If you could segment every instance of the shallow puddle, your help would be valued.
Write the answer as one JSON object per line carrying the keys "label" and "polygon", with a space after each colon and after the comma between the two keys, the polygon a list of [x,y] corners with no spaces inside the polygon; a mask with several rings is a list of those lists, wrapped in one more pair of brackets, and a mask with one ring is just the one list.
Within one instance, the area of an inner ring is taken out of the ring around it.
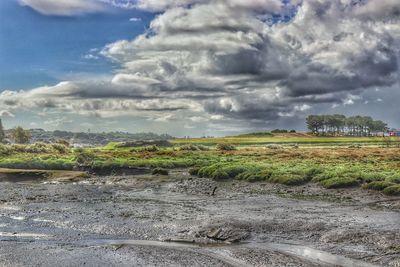
{"label": "shallow puddle", "polygon": [[339,266],[366,267],[376,267],[378,266],[358,260],[349,258],[342,256],[319,250],[310,247],[299,245],[288,244],[274,243],[250,243],[245,246],[257,248],[262,248],[264,249],[276,251],[281,253],[299,257],[306,260],[317,263],[321,263],[335,266]]}

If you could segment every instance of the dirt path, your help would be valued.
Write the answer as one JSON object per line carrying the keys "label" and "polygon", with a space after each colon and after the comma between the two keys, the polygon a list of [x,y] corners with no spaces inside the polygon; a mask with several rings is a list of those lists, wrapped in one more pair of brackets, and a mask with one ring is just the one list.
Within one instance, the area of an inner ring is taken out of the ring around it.
{"label": "dirt path", "polygon": [[[205,179],[193,179],[182,173],[174,173],[174,179],[144,176],[110,177],[93,178],[77,183],[0,183],[0,264],[4,266],[195,266],[400,266],[400,212],[392,207],[399,204],[394,199],[387,205],[372,206],[363,204],[377,200],[364,198],[360,201],[324,201],[317,199],[302,200],[269,193],[273,188],[257,184],[218,183]],[[296,196],[299,189],[280,188]],[[164,242],[171,239],[178,242]]]}

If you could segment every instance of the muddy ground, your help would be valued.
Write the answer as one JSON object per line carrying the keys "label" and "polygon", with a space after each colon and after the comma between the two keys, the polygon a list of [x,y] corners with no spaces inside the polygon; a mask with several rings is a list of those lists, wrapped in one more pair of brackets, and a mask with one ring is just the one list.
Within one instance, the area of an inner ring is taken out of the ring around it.
{"label": "muddy ground", "polygon": [[0,182],[0,266],[7,266],[318,266],[400,266],[400,200],[360,189],[326,190],[314,185],[291,187],[266,183],[216,182],[211,180],[192,177],[184,171],[176,171],[167,176],[138,175],[122,176],[94,177],[78,182],[62,183],[55,181]]}

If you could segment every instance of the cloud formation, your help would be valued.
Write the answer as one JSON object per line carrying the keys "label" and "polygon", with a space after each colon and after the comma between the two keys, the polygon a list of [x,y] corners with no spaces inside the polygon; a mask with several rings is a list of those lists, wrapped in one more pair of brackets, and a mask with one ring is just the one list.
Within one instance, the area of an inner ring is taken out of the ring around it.
{"label": "cloud formation", "polygon": [[[400,34],[400,3],[395,0],[352,0],[299,0],[284,4],[278,0],[139,0],[134,6],[143,10],[162,12],[152,20],[149,30],[131,41],[123,40],[107,45],[100,54],[119,64],[120,68],[111,80],[98,82],[88,81],[70,81],[51,87],[45,87],[19,92],[3,92],[0,96],[0,106],[10,110],[18,108],[60,110],[85,114],[101,114],[105,116],[117,116],[128,113],[137,116],[143,114],[156,120],[168,120],[182,116],[191,122],[215,118],[234,121],[244,121],[257,124],[278,120],[283,117],[293,117],[308,111],[314,106],[320,104],[341,105],[354,103],[358,95],[371,88],[387,88],[399,82]],[[22,96],[30,101],[21,102]],[[156,112],[168,112],[161,115]],[[126,6],[133,3],[126,1]]]}
{"label": "cloud formation", "polygon": [[28,6],[40,13],[44,15],[65,16],[71,16],[80,15],[88,13],[94,13],[102,11],[105,9],[105,6],[101,4],[101,2],[94,0],[56,0],[58,1],[50,0],[19,0],[20,4],[24,6]]}

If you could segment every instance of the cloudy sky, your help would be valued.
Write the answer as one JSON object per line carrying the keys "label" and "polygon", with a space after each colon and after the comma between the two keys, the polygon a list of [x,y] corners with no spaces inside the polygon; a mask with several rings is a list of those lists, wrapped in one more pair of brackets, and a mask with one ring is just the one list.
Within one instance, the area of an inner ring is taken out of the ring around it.
{"label": "cloudy sky", "polygon": [[21,125],[28,128],[105,131],[125,131],[134,132],[151,131],[182,136],[218,135],[285,128],[304,130],[304,118],[310,114],[322,114],[369,115],[386,121],[393,127],[400,127],[400,0],[56,0],[0,0],[0,115],[6,127]]}

